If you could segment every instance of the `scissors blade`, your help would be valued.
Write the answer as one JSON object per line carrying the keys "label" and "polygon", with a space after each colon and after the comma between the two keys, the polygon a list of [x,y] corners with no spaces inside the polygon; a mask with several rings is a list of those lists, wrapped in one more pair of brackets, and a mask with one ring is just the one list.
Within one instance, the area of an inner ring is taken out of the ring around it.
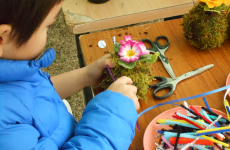
{"label": "scissors blade", "polygon": [[174,79],[175,81],[176,77],[170,64],[166,58],[165,59],[164,55],[160,55],[160,58],[163,64],[163,65],[169,74],[172,78],[173,79]]}
{"label": "scissors blade", "polygon": [[205,66],[194,70],[184,74],[177,78],[179,81],[184,80],[182,79],[186,79],[190,77],[194,76],[203,72],[213,67],[215,65],[213,64],[209,64],[211,65],[207,65]]}

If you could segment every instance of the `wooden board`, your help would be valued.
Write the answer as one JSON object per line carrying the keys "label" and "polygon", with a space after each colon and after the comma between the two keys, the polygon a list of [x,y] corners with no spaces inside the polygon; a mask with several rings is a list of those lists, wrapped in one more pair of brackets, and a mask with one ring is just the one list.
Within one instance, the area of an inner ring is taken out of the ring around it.
{"label": "wooden board", "polygon": [[95,4],[91,3],[86,0],[65,0],[62,7],[64,15],[65,21],[70,32],[77,34],[94,31],[112,28],[121,26],[143,22],[153,20],[180,15],[187,13],[189,9],[191,9],[194,4],[194,1],[197,2],[197,0],[163,0],[165,1],[159,0],[109,0],[108,2],[101,4]]}
{"label": "wooden board", "polygon": [[[116,35],[117,41],[122,40],[124,35],[127,34],[131,35],[133,40],[139,41],[142,39],[147,38],[153,40],[160,35],[164,35],[168,37],[170,41],[170,46],[165,54],[169,61],[173,69],[176,76],[179,76],[190,71],[210,64],[214,64],[214,68],[195,76],[179,82],[172,96],[164,100],[157,100],[152,97],[153,90],[151,88],[146,96],[148,100],[147,104],[141,100],[140,104],[141,104],[140,112],[152,106],[160,103],[187,97],[203,93],[225,86],[226,79],[230,71],[230,45],[229,41],[225,41],[220,48],[217,48],[211,51],[202,52],[189,45],[188,42],[183,35],[182,24],[182,19],[174,20],[131,27],[123,29],[119,29],[90,34],[81,36],[80,39],[81,46],[86,64],[88,65],[95,61],[103,55],[104,55],[105,49],[100,49],[97,45],[98,41],[104,39],[107,44],[109,49],[112,50],[112,37]],[[138,119],[141,131],[137,131],[132,145],[131,144],[130,149],[135,150],[136,146],[139,150],[143,149],[143,137],[145,129],[154,117],[167,110],[176,107],[173,105],[164,105],[146,113]],[[206,96],[207,101],[211,107],[225,112],[223,103],[223,99],[225,91]],[[165,77],[170,77],[160,61],[156,61],[151,67],[153,75],[157,75]],[[201,97],[193,100],[187,101],[189,105],[200,105],[205,106]]]}

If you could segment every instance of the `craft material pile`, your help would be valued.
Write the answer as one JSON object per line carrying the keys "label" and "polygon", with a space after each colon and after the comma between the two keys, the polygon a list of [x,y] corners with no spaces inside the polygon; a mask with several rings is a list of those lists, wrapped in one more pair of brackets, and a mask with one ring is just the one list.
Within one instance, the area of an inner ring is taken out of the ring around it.
{"label": "craft material pile", "polygon": [[[156,131],[161,134],[158,135],[160,141],[155,141],[156,146],[156,150],[174,150],[178,149],[185,150],[189,149],[208,150],[214,150],[221,149],[219,150],[229,149],[230,137],[229,131],[230,131],[229,121],[221,116],[215,113],[209,108],[201,107],[201,111],[199,111],[195,108],[193,106],[187,107],[181,104],[180,106],[188,111],[186,116],[177,112],[171,116],[176,119],[160,119],[156,122],[161,125],[163,129]],[[166,127],[170,127],[170,129],[165,129]]]}

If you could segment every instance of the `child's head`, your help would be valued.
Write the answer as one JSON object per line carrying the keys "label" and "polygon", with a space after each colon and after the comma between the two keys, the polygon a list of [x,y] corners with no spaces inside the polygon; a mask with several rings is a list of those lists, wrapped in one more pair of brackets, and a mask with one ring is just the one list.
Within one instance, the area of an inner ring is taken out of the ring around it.
{"label": "child's head", "polygon": [[0,58],[4,59],[21,60],[29,60],[34,59],[40,54],[44,47],[46,43],[46,39],[48,27],[53,24],[56,18],[59,14],[63,0],[0,0]]}

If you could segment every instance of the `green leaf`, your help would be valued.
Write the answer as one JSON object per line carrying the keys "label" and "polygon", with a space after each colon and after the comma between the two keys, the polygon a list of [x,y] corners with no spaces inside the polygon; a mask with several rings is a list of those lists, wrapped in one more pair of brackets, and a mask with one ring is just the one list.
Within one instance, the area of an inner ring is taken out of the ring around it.
{"label": "green leaf", "polygon": [[116,54],[117,53],[120,51],[120,47],[119,43],[116,42],[113,46],[113,50]]}
{"label": "green leaf", "polygon": [[139,61],[142,62],[150,61],[152,58],[151,59],[152,55],[153,54],[146,54],[148,55],[143,55],[139,57]]}
{"label": "green leaf", "polygon": [[129,69],[133,69],[136,65],[136,63],[137,61],[132,62],[128,62],[128,63],[119,59],[118,62],[118,64],[124,67],[125,68]]}
{"label": "green leaf", "polygon": [[224,9],[226,11],[230,10],[229,9],[229,6],[225,6]]}
{"label": "green leaf", "polygon": [[139,58],[139,60],[147,58],[150,58],[152,54],[147,54],[145,55],[141,55]]}
{"label": "green leaf", "polygon": [[222,5],[218,7],[214,7],[213,10],[219,11],[221,13],[222,10],[225,10],[226,6],[227,5],[223,4]]}
{"label": "green leaf", "polygon": [[139,57],[139,61],[142,62],[150,63],[154,63],[157,59],[160,54],[158,51],[157,53],[153,54],[143,55]]}
{"label": "green leaf", "polygon": [[207,4],[206,6],[205,4],[204,9],[205,11],[209,11],[210,9]]}
{"label": "green leaf", "polygon": [[204,8],[205,11],[216,12],[220,14],[221,14],[222,9],[223,10],[226,10],[227,8],[228,7],[224,4],[222,4],[222,5],[217,7],[211,8],[208,7],[208,5],[205,5]]}

